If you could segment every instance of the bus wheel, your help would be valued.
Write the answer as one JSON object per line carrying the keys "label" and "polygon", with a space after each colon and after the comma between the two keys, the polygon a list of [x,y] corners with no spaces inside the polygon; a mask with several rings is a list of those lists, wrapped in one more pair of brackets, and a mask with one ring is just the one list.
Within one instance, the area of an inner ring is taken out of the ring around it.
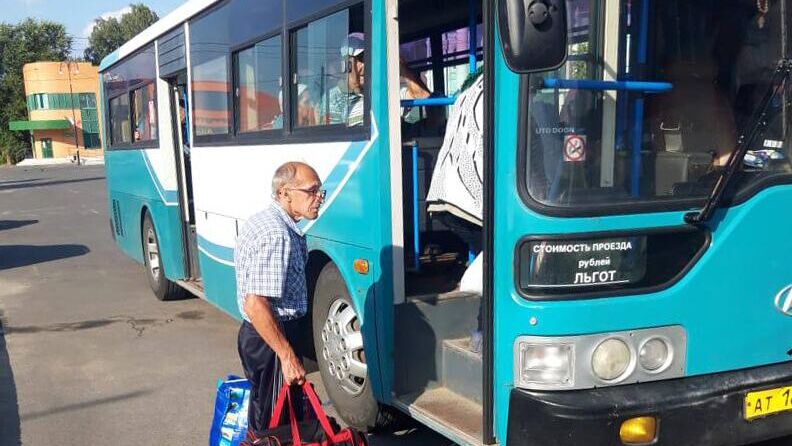
{"label": "bus wheel", "polygon": [[331,262],[324,266],[317,279],[314,295],[312,318],[314,343],[320,373],[330,399],[340,415],[350,426],[363,431],[371,431],[388,426],[393,419],[393,413],[386,407],[380,406],[373,396],[363,344],[360,319],[352,303],[346,287],[336,265]]}
{"label": "bus wheel", "polygon": [[148,213],[145,216],[142,228],[142,232],[144,263],[146,268],[148,280],[152,290],[157,298],[162,301],[176,300],[186,297],[186,291],[175,283],[166,278],[163,270],[158,239],[153,223]]}

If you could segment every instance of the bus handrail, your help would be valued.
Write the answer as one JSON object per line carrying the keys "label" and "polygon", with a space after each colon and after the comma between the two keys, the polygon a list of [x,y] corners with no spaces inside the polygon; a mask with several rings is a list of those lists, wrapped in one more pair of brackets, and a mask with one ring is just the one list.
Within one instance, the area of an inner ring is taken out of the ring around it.
{"label": "bus handrail", "polygon": [[648,93],[659,93],[668,91],[673,88],[673,84],[666,82],[625,81],[610,81],[588,80],[573,80],[553,78],[545,78],[543,84],[543,88],[558,88],[588,90],[604,90],[627,91],[634,91]]}
{"label": "bus handrail", "polygon": [[456,100],[456,96],[440,96],[436,97],[432,97],[421,99],[407,99],[401,100],[401,107],[410,107],[433,106],[443,106],[452,105]]}

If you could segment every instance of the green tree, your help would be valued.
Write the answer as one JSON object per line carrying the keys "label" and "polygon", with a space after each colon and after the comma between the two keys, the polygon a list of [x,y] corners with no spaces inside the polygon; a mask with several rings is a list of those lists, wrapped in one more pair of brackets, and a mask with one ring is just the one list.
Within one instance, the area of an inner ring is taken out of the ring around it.
{"label": "green tree", "polygon": [[50,60],[65,60],[71,51],[72,39],[67,35],[64,25],[52,22],[27,19],[15,25],[0,22],[0,162],[13,163],[21,159],[30,147],[30,136],[28,132],[13,132],[9,130],[9,122],[15,120],[26,120],[28,114],[24,92],[23,67],[27,63]]}
{"label": "green tree", "polygon": [[133,37],[141,32],[158,20],[158,15],[144,4],[132,4],[129,12],[123,14],[119,20],[114,17],[95,19],[95,25],[89,38],[89,45],[84,52],[84,58],[95,65],[99,64],[103,58],[118,48]]}

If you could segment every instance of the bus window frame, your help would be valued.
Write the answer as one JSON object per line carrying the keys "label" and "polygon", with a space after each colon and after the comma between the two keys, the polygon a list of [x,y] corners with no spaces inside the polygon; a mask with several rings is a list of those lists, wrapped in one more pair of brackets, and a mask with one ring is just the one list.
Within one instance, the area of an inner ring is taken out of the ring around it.
{"label": "bus window frame", "polygon": [[[531,195],[528,184],[529,166],[531,104],[530,97],[530,76],[541,76],[547,72],[519,75],[519,88],[516,157],[517,168],[516,189],[521,201],[531,210],[545,216],[564,218],[578,218],[633,215],[668,212],[683,212],[701,208],[707,199],[706,195],[696,198],[677,198],[627,201],[601,204],[576,204],[572,206],[561,206],[542,203]],[[747,187],[743,186],[735,192],[731,189],[726,192],[721,208],[730,208],[743,204],[762,192],[772,187],[792,184],[792,173],[780,172],[769,172],[764,178],[752,181]],[[601,54],[604,43],[601,29],[597,29],[597,39],[596,54]],[[792,113],[786,113],[787,124],[792,132]],[[786,57],[792,57],[792,46],[786,46]],[[589,22],[602,26],[600,16]],[[788,12],[785,20],[792,24],[792,12]],[[787,98],[792,98],[792,92],[786,92]]]}
{"label": "bus window frame", "polygon": [[[288,108],[288,133],[293,142],[335,142],[364,141],[370,139],[371,113],[371,84],[372,74],[371,51],[371,0],[347,0],[330,8],[326,8],[297,21],[292,21],[286,28],[288,44],[288,76],[283,78],[287,80],[288,88],[288,96],[284,92],[284,98],[288,97]],[[366,82],[363,87],[364,112],[363,125],[350,127],[344,124],[319,125],[308,127],[296,127],[296,116],[292,106],[294,89],[291,79],[297,71],[296,63],[297,57],[295,40],[297,31],[306,27],[311,23],[342,11],[351,9],[362,4],[365,40],[364,61],[365,65],[364,69]]]}
{"label": "bus window frame", "polygon": [[[129,119],[132,132],[131,133],[133,140],[131,144],[133,148],[159,148],[159,118],[157,82],[156,80],[142,83],[137,83],[128,87],[129,103]],[[157,114],[156,118],[157,124],[157,137],[151,139],[136,141],[134,141],[134,133],[135,127],[133,121],[133,112],[132,108],[134,92],[145,88],[150,85],[154,86],[153,94],[154,104],[154,109]]]}
{"label": "bus window frame", "polygon": [[[157,124],[159,124],[159,113],[157,95],[157,81],[150,81],[148,82],[141,82],[128,86],[126,92],[114,95],[106,100],[107,112],[106,117],[107,127],[110,131],[110,138],[108,138],[107,150],[135,150],[142,149],[159,148],[159,127],[157,130],[157,137],[152,139],[138,141],[134,141],[134,127],[132,117],[132,96],[134,92],[153,84],[154,86],[154,107],[157,113]],[[123,142],[117,143],[112,136],[112,120],[110,102],[125,95],[127,96],[128,103],[126,108],[129,125],[130,134],[133,140],[129,142]]]}
{"label": "bus window frame", "polygon": [[[107,146],[107,150],[118,150],[131,149],[132,141],[126,142],[116,142],[113,136],[113,113],[112,101],[125,96],[126,96],[129,101],[129,91],[120,93],[106,99],[106,105],[107,109],[106,118],[106,123],[105,125],[108,130]],[[126,108],[127,118],[131,131],[131,108],[128,103]],[[130,139],[132,135],[130,132]]]}
{"label": "bus window frame", "polygon": [[[368,141],[371,137],[371,84],[372,74],[371,51],[371,0],[345,0],[301,19],[285,23],[282,29],[261,34],[241,44],[230,48],[225,58],[229,75],[230,88],[228,92],[229,116],[229,132],[221,135],[194,135],[194,147],[219,147],[261,145],[344,142]],[[302,128],[296,129],[293,122],[291,98],[293,87],[290,81],[294,68],[293,57],[297,56],[291,40],[295,32],[313,21],[362,4],[365,39],[365,76],[368,81],[364,84],[364,122],[362,126],[348,127],[342,124]],[[281,63],[283,83],[282,88],[283,125],[281,129],[274,129],[257,132],[239,133],[237,121],[238,110],[234,93],[237,82],[235,68],[235,54],[277,34],[281,34]],[[214,12],[214,7],[184,21],[189,24]],[[194,102],[195,90],[190,87],[192,104]],[[191,61],[189,68],[191,72],[194,68]]]}
{"label": "bus window frame", "polygon": [[[263,142],[274,143],[280,143],[285,141],[286,118],[283,106],[281,104],[282,122],[281,128],[247,132],[240,132],[239,127],[240,105],[235,91],[239,87],[238,58],[239,53],[246,50],[252,49],[259,43],[277,37],[281,37],[281,68],[283,66],[283,32],[280,28],[252,39],[244,43],[231,48],[230,52],[231,56],[231,77],[232,121],[231,123],[233,138],[236,142],[243,144],[247,142],[254,144]],[[285,89],[283,79],[283,73],[281,69],[281,98],[285,97]]]}
{"label": "bus window frame", "polygon": [[[154,53],[155,60],[154,69],[150,80],[142,82],[127,83],[124,91],[115,95],[104,98],[103,105],[107,109],[106,113],[102,113],[102,121],[108,132],[108,137],[106,143],[106,150],[134,150],[160,148],[159,139],[160,135],[159,122],[158,83],[158,68],[156,64],[156,52],[154,42],[156,39],[147,43],[133,52],[109,66],[99,73],[101,80],[106,72],[111,71],[112,67],[117,67],[133,59],[145,51],[150,50]],[[136,90],[145,87],[150,84],[154,84],[154,104],[157,114],[157,138],[149,140],[135,142],[133,140],[128,143],[116,143],[112,135],[112,127],[110,101],[125,95],[127,96],[127,116],[129,120],[130,137],[134,140],[134,127],[132,123],[132,93]],[[102,91],[105,92],[104,81],[100,82]],[[101,102],[97,100],[97,105]]]}
{"label": "bus window frame", "polygon": [[[455,22],[451,22],[441,27],[433,28],[428,32],[424,31],[406,34],[400,37],[405,43],[409,43],[422,39],[429,39],[432,50],[432,54],[430,57],[407,62],[408,67],[415,71],[422,71],[431,70],[432,72],[434,89],[432,93],[447,95],[456,92],[449,92],[445,91],[445,78],[444,74],[440,75],[447,68],[470,64],[467,58],[467,50],[454,53],[436,55],[434,50],[442,45],[442,35],[446,33],[468,27],[469,25],[466,20],[460,20]],[[483,46],[476,48],[476,61],[483,63],[484,59],[484,51]],[[461,57],[457,59],[445,60],[445,57],[455,56],[464,54],[465,58]],[[483,26],[483,21],[476,24]]]}

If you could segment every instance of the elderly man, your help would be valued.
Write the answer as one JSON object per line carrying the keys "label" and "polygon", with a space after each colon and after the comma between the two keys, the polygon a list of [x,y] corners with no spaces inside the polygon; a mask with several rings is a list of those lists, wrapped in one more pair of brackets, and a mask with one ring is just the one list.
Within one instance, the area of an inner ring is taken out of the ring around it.
{"label": "elderly man", "polygon": [[305,272],[307,256],[305,237],[296,224],[302,219],[316,219],[325,194],[317,174],[307,163],[289,162],[277,168],[272,180],[273,201],[267,209],[252,216],[243,227],[237,239],[235,258],[238,307],[244,319],[238,335],[238,350],[245,374],[251,385],[251,395],[249,409],[249,439],[253,439],[257,433],[267,428],[279,390],[284,382],[301,385],[305,379],[305,372],[295,345],[301,320],[307,312],[307,290]]}

